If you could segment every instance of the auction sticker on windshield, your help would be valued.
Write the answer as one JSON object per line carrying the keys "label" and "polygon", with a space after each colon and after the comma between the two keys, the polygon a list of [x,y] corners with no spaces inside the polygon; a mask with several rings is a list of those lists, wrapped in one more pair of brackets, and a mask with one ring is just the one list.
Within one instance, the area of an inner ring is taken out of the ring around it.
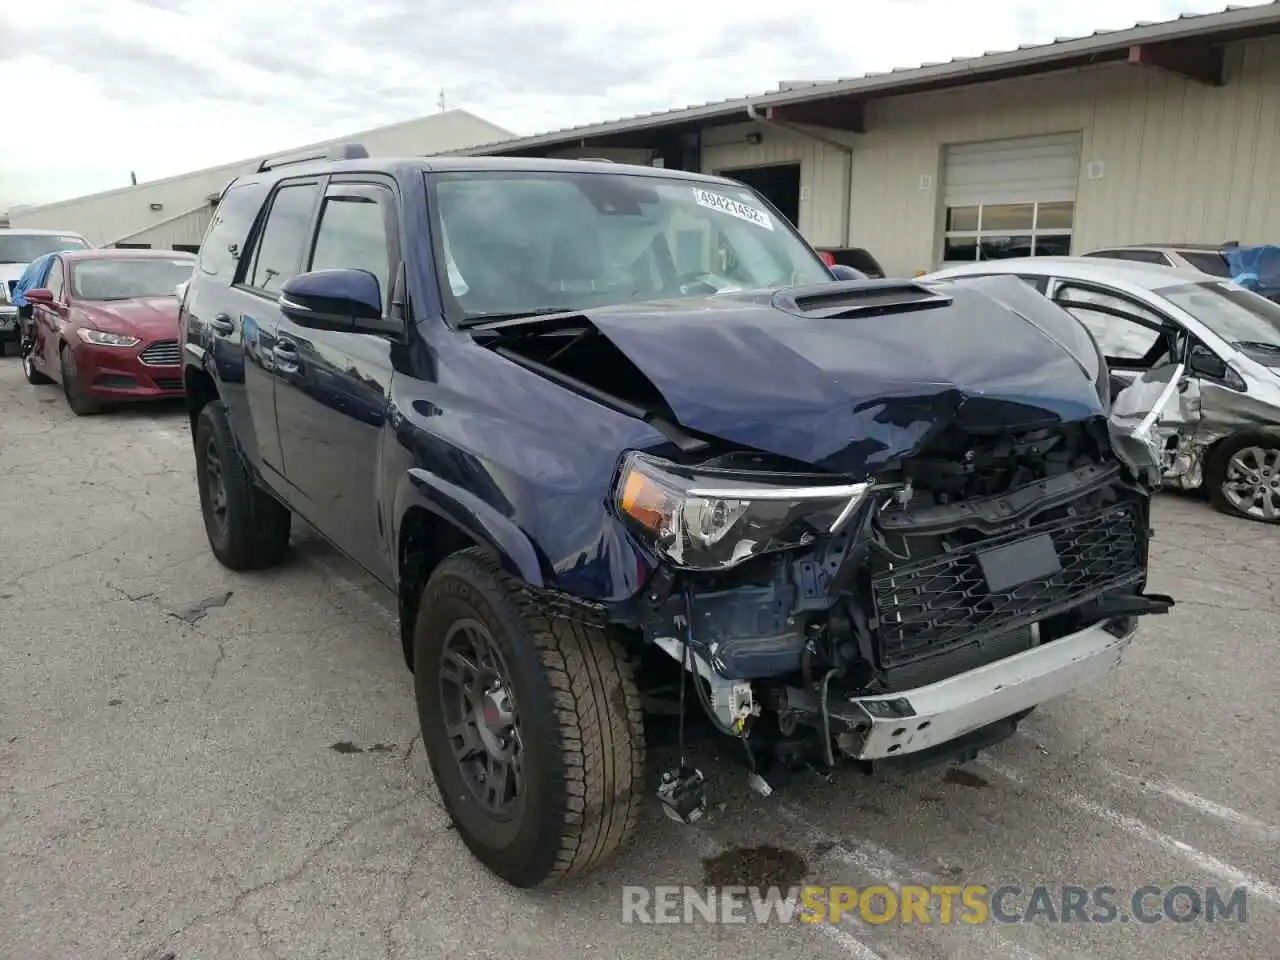
{"label": "auction sticker on windshield", "polygon": [[692,192],[696,202],[700,205],[741,219],[772,231],[774,227],[768,214],[750,205],[719,194],[695,187]]}

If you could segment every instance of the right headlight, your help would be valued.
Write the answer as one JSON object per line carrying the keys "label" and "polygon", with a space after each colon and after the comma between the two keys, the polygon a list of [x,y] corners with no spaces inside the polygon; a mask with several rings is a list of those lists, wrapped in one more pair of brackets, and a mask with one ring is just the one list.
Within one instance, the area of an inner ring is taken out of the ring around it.
{"label": "right headlight", "polygon": [[820,478],[801,478],[776,474],[688,468],[635,451],[625,458],[614,493],[615,507],[623,518],[662,558],[674,566],[694,570],[724,570],[761,554],[805,545],[836,530],[848,520],[871,488],[872,483],[823,483]]}

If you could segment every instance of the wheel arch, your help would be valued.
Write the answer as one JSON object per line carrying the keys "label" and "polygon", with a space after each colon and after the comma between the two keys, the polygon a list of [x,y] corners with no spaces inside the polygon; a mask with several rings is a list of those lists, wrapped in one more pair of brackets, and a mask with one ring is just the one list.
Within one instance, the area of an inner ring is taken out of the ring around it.
{"label": "wheel arch", "polygon": [[183,375],[185,394],[185,404],[193,437],[200,412],[208,403],[218,401],[220,397],[216,381],[210,373],[201,366],[189,364],[184,367]]}
{"label": "wheel arch", "polygon": [[543,587],[551,577],[549,569],[527,534],[510,519],[472,493],[421,468],[413,468],[402,477],[395,494],[395,553],[397,564],[397,590],[402,647],[406,663],[412,671],[413,632],[422,591],[432,573],[445,558],[467,548],[478,547],[495,557],[505,571],[531,587]]}

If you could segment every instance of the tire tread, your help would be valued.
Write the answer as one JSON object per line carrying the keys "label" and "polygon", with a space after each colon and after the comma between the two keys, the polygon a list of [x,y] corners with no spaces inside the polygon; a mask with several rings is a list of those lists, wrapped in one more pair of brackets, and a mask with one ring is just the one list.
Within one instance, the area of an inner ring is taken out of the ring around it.
{"label": "tire tread", "polygon": [[644,803],[645,745],[640,694],[622,645],[584,608],[582,618],[572,615],[572,604],[546,604],[504,570],[496,558],[482,548],[469,548],[446,559],[429,584],[420,611],[431,611],[431,592],[438,587],[440,573],[452,573],[471,583],[491,583],[501,588],[502,596],[536,648],[550,694],[551,705],[561,741],[560,770],[550,773],[564,782],[564,810],[559,812],[560,822],[543,825],[560,833],[554,864],[533,885],[548,886],[589,872],[624,849],[637,828]]}

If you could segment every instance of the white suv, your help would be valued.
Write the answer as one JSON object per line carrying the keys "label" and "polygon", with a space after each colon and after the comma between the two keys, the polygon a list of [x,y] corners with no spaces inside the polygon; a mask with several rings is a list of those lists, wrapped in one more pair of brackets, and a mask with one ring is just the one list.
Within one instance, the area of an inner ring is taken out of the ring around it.
{"label": "white suv", "polygon": [[69,249],[87,249],[92,246],[82,235],[67,231],[0,229],[0,357],[5,354],[9,342],[19,341],[18,307],[12,302],[12,291],[28,265],[34,260],[48,253]]}

